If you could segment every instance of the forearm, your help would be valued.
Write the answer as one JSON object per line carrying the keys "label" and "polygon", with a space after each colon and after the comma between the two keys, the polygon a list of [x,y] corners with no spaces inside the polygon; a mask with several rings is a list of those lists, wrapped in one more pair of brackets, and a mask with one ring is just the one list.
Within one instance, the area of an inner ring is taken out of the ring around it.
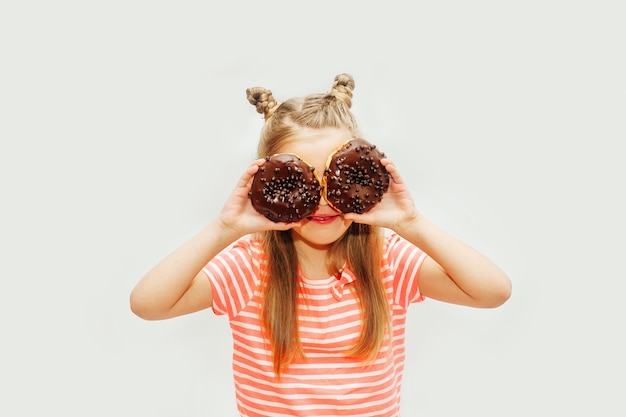
{"label": "forearm", "polygon": [[240,237],[221,225],[218,219],[209,224],[198,233],[163,259],[155,266],[140,280],[131,293],[131,308],[137,314],[145,318],[151,318],[165,316],[189,289],[195,278],[205,265],[223,249]]}
{"label": "forearm", "polygon": [[[481,253],[448,233],[437,226],[420,214],[416,214],[411,220],[394,230],[400,235],[427,253],[443,270],[468,300],[465,304],[481,307],[494,307],[503,303],[510,295],[511,283],[507,275],[493,262]],[[424,290],[428,292],[431,288],[443,294],[443,286],[438,283],[433,284],[434,279],[428,283],[424,283]],[[449,292],[440,297],[443,298],[448,297]],[[450,300],[457,303],[459,298]]]}

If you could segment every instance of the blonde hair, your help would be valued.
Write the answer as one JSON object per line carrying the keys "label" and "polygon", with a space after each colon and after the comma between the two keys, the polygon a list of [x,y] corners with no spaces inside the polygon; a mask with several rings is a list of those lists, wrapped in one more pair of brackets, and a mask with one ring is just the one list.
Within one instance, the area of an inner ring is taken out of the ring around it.
{"label": "blonde hair", "polygon": [[[380,228],[354,222],[341,238],[331,246],[327,255],[327,267],[330,272],[337,273],[346,261],[356,276],[353,289],[358,299],[363,324],[359,341],[347,353],[367,361],[376,359],[387,333],[390,338],[389,307],[380,274],[383,234]],[[248,100],[265,119],[257,151],[259,157],[275,154],[293,138],[297,137],[299,129],[347,128],[355,138],[359,134],[356,120],[350,109],[352,104],[352,93],[355,86],[353,78],[348,74],[341,74],[336,76],[330,92],[289,99],[279,104],[270,90],[260,87],[253,87],[246,90]],[[274,370],[277,375],[293,360],[304,355],[298,332],[298,294],[300,289],[297,281],[298,259],[290,231],[265,231],[259,235],[270,262],[264,280],[264,296],[261,311],[261,321],[272,349]]]}

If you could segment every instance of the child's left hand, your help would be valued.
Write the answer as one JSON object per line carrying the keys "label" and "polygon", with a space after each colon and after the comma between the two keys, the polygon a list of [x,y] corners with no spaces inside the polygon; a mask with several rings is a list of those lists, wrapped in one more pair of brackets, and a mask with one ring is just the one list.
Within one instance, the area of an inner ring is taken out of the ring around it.
{"label": "child's left hand", "polygon": [[360,223],[383,227],[398,231],[412,222],[418,219],[420,215],[414,204],[413,198],[395,166],[390,160],[385,158],[380,161],[389,174],[390,178],[389,188],[379,203],[369,211],[363,214],[349,213],[344,215],[344,218]]}

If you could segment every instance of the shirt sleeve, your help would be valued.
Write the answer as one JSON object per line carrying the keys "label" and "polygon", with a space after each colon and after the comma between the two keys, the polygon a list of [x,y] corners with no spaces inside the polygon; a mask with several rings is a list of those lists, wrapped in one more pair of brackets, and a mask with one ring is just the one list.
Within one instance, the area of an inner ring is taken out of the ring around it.
{"label": "shirt sleeve", "polygon": [[253,240],[242,240],[235,243],[231,248],[224,251],[212,259],[203,269],[209,280],[212,288],[213,297],[212,310],[217,315],[227,314],[231,319],[244,309],[252,298],[259,283],[259,261],[258,257],[259,247]]}
{"label": "shirt sleeve", "polygon": [[406,309],[412,303],[420,302],[424,300],[424,296],[420,293],[419,286],[419,275],[421,267],[427,255],[420,249],[393,232],[393,234],[388,235],[386,241],[385,254],[394,282],[394,302]]}

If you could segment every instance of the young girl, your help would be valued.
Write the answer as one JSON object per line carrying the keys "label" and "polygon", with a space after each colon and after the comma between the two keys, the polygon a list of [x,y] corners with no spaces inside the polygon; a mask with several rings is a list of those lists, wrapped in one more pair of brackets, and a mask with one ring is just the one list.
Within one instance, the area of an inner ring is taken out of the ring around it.
{"label": "young girl", "polygon": [[404,335],[407,306],[427,298],[468,306],[490,308],[499,306],[509,298],[512,284],[506,274],[483,255],[435,226],[416,209],[408,188],[394,164],[386,158],[381,161],[390,176],[389,190],[374,208],[362,214],[340,214],[322,198],[313,215],[293,223],[275,223],[255,211],[248,195],[253,177],[266,161],[263,157],[279,153],[297,154],[323,174],[330,153],[348,140],[359,137],[356,120],[350,110],[354,83],[350,74],[337,75],[330,92],[277,102],[270,91],[259,87],[247,90],[248,99],[265,118],[258,149],[259,158],[246,169],[219,215],[200,232],[160,262],[138,282],[130,297],[132,312],[147,320],[167,319],[212,307],[215,314],[228,315],[233,337],[233,369],[238,410],[242,416],[399,416],[401,385],[405,358]]}

